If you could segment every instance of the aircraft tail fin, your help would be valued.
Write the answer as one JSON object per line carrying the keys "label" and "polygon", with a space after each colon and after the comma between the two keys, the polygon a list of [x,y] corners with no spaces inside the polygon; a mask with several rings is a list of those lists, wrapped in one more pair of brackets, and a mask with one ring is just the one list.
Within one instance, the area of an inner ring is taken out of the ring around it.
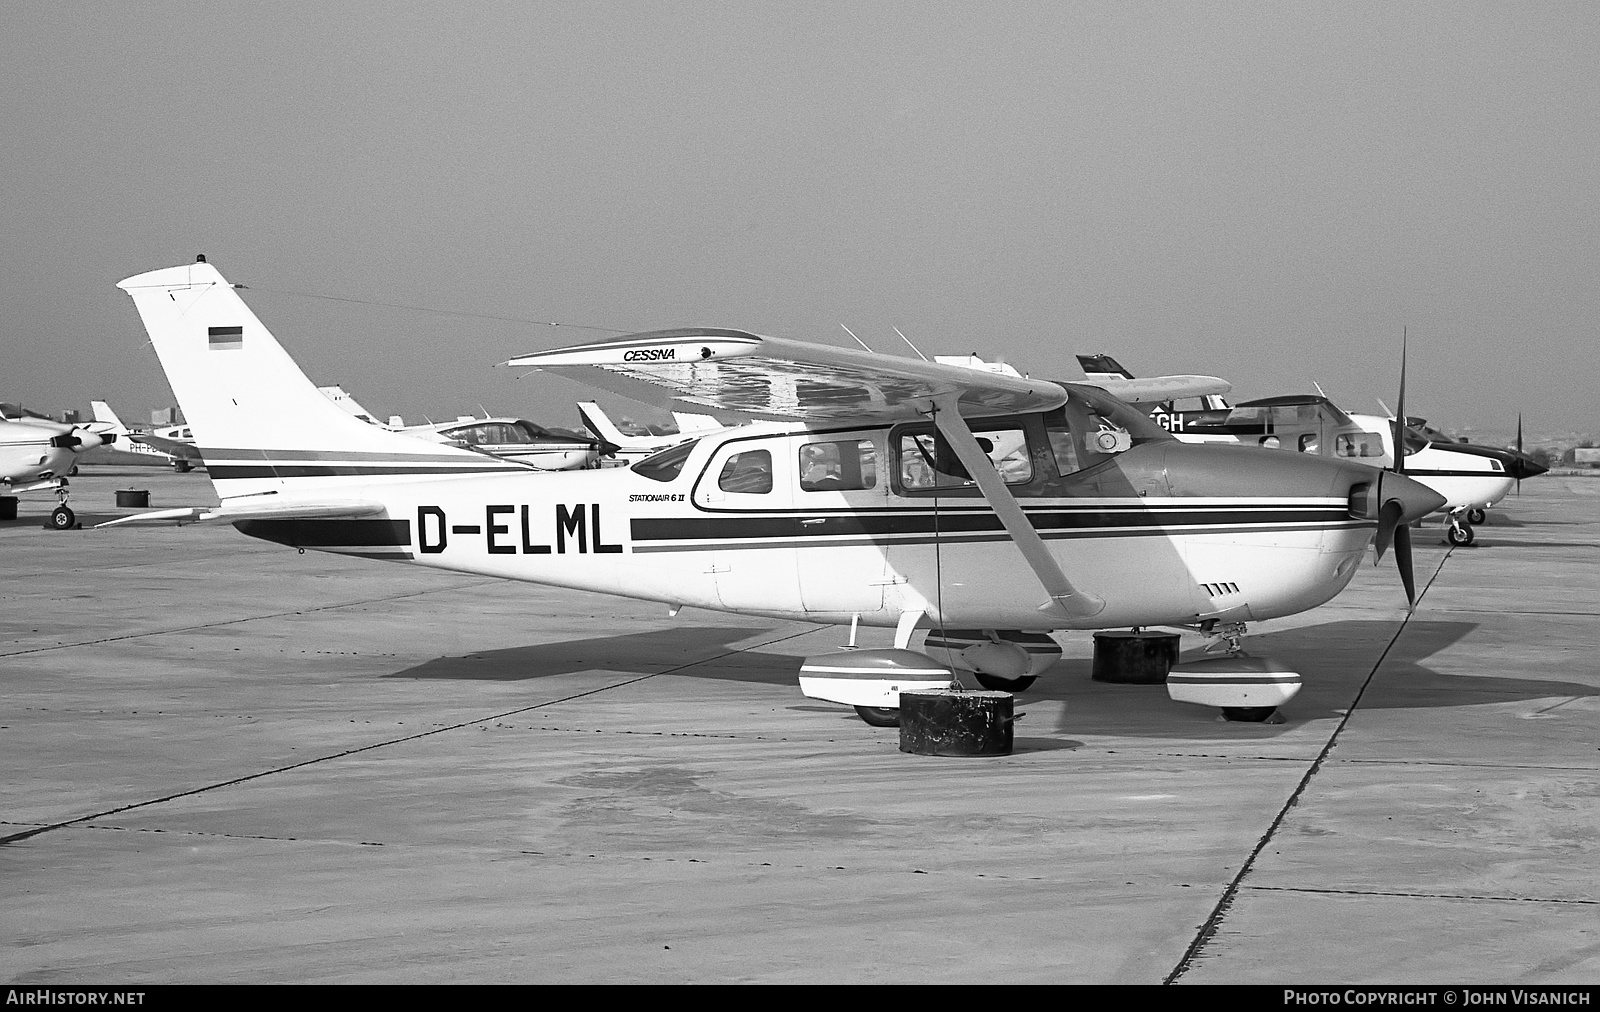
{"label": "aircraft tail fin", "polygon": [[216,268],[200,258],[197,262],[129,277],[117,285],[132,297],[220,498],[271,493],[313,494],[320,490],[472,472],[523,470],[521,465],[465,450],[425,442],[363,422],[330,401],[312,383]]}
{"label": "aircraft tail fin", "polygon": [[1086,355],[1076,355],[1076,357],[1086,376],[1091,382],[1102,379],[1135,379],[1132,373],[1122,366],[1112,357],[1104,354]]}
{"label": "aircraft tail fin", "polygon": [[662,442],[660,437],[646,437],[628,436],[618,429],[595,401],[578,402],[577,408],[584,426],[596,437],[621,449],[637,449],[656,445]]}
{"label": "aircraft tail fin", "polygon": [[109,424],[116,430],[120,432],[126,432],[127,428],[107,402],[95,400],[91,401],[92,419],[96,422]]}
{"label": "aircraft tail fin", "polygon": [[681,434],[686,436],[708,433],[718,431],[726,427],[711,415],[687,412],[673,411],[672,415]]}

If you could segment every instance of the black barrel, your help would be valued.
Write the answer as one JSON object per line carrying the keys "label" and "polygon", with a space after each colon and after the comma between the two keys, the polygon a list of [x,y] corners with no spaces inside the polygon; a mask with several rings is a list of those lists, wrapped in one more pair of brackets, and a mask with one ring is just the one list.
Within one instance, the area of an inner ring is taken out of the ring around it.
{"label": "black barrel", "polygon": [[1164,684],[1171,667],[1178,660],[1180,636],[1175,633],[1147,631],[1102,631],[1094,633],[1094,653],[1091,677],[1097,681],[1126,684]]}
{"label": "black barrel", "polygon": [[18,498],[9,496],[4,496],[0,498],[0,520],[15,520],[17,517],[18,505]]}
{"label": "black barrel", "polygon": [[149,504],[149,490],[128,489],[126,490],[117,490],[115,494],[116,506],[120,508],[147,508]]}
{"label": "black barrel", "polygon": [[1011,754],[1013,746],[1013,696],[1008,692],[941,689],[935,690],[900,692],[900,750],[907,753],[940,756],[995,756]]}

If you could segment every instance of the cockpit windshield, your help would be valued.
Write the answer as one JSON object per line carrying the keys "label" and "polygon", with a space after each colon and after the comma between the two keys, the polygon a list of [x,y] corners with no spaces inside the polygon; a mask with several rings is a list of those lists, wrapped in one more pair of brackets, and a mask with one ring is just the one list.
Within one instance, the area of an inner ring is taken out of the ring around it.
{"label": "cockpit windshield", "polygon": [[1073,384],[1068,386],[1070,397],[1086,405],[1092,414],[1116,427],[1126,431],[1134,443],[1152,440],[1174,441],[1174,436],[1138,409],[1097,388]]}
{"label": "cockpit windshield", "polygon": [[632,471],[647,478],[661,482],[669,482],[675,480],[681,473],[685,463],[700,440],[696,439],[677,445],[655,454],[632,466]]}

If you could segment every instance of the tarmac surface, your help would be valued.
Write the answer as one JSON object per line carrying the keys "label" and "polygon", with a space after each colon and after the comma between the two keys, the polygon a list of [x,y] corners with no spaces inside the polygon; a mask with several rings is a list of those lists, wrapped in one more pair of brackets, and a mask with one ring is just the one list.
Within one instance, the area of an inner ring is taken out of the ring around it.
{"label": "tarmac surface", "polygon": [[[1088,634],[1059,635],[1067,656],[1019,702],[1018,749],[1008,758],[954,759],[901,754],[896,730],[868,728],[848,709],[803,699],[796,684],[800,660],[843,643],[844,630],[654,605],[281,548],[219,526],[55,532],[41,527],[52,501],[25,496],[19,519],[0,526],[0,979],[8,983],[650,982],[1593,983],[1600,980],[1600,565],[1600,479],[1544,476],[1491,515],[1472,548],[1448,549],[1434,525],[1413,534],[1421,600],[1410,619],[1392,562],[1366,567],[1335,602],[1298,617],[1252,626],[1247,648],[1296,665],[1307,683],[1276,725],[1226,723],[1153,687],[1092,682]],[[84,526],[115,515],[115,489],[149,488],[154,508],[216,502],[205,474],[88,466],[72,488]]]}

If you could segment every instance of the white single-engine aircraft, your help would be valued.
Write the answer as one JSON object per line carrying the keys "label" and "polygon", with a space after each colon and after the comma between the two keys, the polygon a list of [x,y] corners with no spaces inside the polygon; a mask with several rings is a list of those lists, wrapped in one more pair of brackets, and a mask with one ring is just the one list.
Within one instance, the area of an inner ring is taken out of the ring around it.
{"label": "white single-engine aircraft", "polygon": [[630,436],[620,430],[595,401],[582,401],[577,404],[579,415],[585,428],[607,446],[607,456],[623,464],[636,463],[664,450],[696,438],[728,428],[711,416],[699,413],[672,411],[679,430],[676,434]]}
{"label": "white single-engine aircraft", "polygon": [[1349,582],[1368,544],[1394,545],[1408,597],[1412,596],[1408,522],[1435,509],[1440,497],[1416,482],[1357,463],[1181,443],[1136,410],[1099,390],[719,329],[664,331],[525,356],[507,364],[578,373],[629,396],[766,419],[687,442],[628,468],[538,474],[472,451],[420,444],[348,416],[321,396],[216,268],[202,261],[131,277],[118,285],[132,297],[209,467],[221,505],[141,513],[112,523],[227,520],[245,534],[282,544],[716,610],[894,630],[894,648],[848,651],[808,660],[801,676],[810,694],[855,706],[868,722],[894,716],[900,687],[951,673],[908,647],[917,629],[937,628],[952,660],[991,683],[1021,687],[1060,653],[1034,649],[1049,631],[1176,625],[1217,632],[1234,648],[1246,622],[1294,614],[1329,600]]}
{"label": "white single-engine aircraft", "polygon": [[68,505],[68,477],[79,455],[93,448],[113,443],[117,437],[113,432],[97,432],[86,426],[74,425],[30,417],[7,420],[0,416],[0,518],[11,519],[16,516],[16,496],[22,492],[47,491],[55,493],[59,503],[50,515],[50,526],[63,531],[76,525],[76,515]]}

